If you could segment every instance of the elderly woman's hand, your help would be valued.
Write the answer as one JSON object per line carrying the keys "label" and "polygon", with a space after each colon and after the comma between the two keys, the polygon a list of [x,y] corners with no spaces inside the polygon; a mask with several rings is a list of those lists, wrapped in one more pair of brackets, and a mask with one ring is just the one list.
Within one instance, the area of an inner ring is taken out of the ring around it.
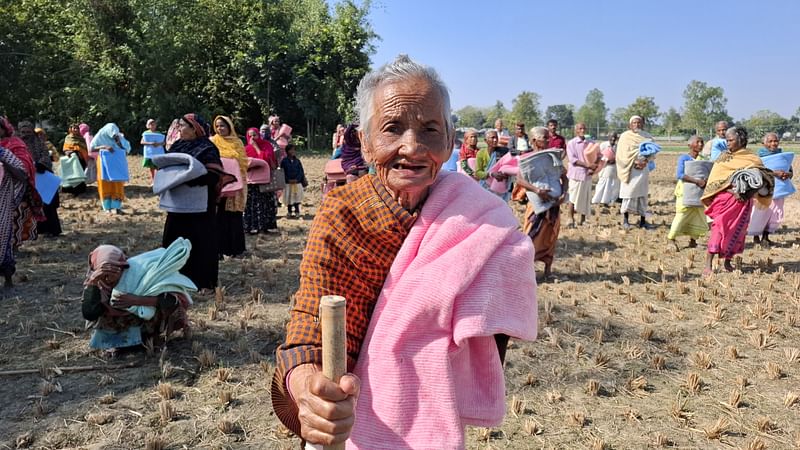
{"label": "elderly woman's hand", "polygon": [[344,442],[348,439],[354,423],[355,406],[360,389],[360,381],[355,375],[347,374],[343,376],[338,384],[325,377],[317,365],[310,364],[304,364],[295,368],[289,377],[290,389],[299,410],[298,417],[300,421],[302,438],[313,444],[329,445]]}

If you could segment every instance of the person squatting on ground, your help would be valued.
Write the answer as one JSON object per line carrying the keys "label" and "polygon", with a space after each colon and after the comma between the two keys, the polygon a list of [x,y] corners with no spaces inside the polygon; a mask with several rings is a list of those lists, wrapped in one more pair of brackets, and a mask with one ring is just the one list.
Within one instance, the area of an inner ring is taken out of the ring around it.
{"label": "person squatting on ground", "polygon": [[[300,270],[300,286],[287,328],[286,339],[276,351],[277,366],[272,385],[272,401],[277,417],[291,430],[309,442],[322,445],[347,441],[347,448],[463,448],[465,424],[488,426],[500,423],[506,409],[502,366],[508,335],[529,340],[536,336],[536,285],[532,270],[508,271],[508,267],[532,267],[534,254],[530,240],[516,229],[518,225],[508,205],[466,177],[439,169],[450,155],[454,139],[448,91],[433,69],[419,65],[404,55],[362,78],[357,91],[357,109],[360,115],[362,150],[377,172],[328,192],[312,225]],[[321,371],[321,339],[318,318],[320,296],[329,294],[346,295],[348,372],[337,384],[325,378]]]}

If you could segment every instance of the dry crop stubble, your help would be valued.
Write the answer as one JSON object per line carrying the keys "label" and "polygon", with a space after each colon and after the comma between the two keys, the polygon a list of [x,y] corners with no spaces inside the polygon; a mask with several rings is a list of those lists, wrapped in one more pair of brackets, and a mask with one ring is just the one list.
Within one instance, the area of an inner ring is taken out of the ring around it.
{"label": "dry crop stubble", "polygon": [[[674,210],[674,177],[676,154],[663,152],[651,177],[650,208],[657,231],[621,231],[617,204],[579,230],[562,229],[554,266],[554,279],[539,286],[540,342],[517,342],[508,350],[506,366],[508,414],[500,427],[468,429],[467,448],[624,448],[717,446],[718,440],[706,441],[706,433],[735,448],[790,448],[799,437],[797,381],[800,377],[796,349],[800,340],[800,277],[797,250],[800,246],[800,203],[795,197],[786,200],[786,228],[773,235],[777,245],[770,249],[746,247],[741,274],[718,273],[708,280],[699,276],[704,257],[703,238],[696,249],[686,249],[687,238],[679,237],[680,252],[672,251],[665,238]],[[147,356],[144,352],[121,356],[123,363],[136,362],[136,368],[66,373],[47,379],[63,388],[37,400],[43,379],[37,375],[16,377],[0,384],[0,391],[10,407],[0,409],[0,445],[15,446],[15,438],[30,431],[31,446],[70,447],[113,445],[103,428],[114,427],[120,442],[140,442],[147,448],[216,447],[291,448],[294,442],[270,412],[268,386],[274,367],[274,349],[281,340],[291,298],[298,285],[298,269],[310,221],[286,220],[281,209],[278,235],[247,236],[248,257],[220,262],[220,283],[226,291],[197,296],[189,315],[195,329],[191,337],[170,340],[167,354]],[[113,216],[98,214],[94,191],[79,199],[63,194],[60,213],[67,236],[24,244],[19,259],[17,297],[0,301],[0,363],[5,369],[117,364],[87,351],[89,333],[84,330],[79,307],[87,253],[101,243],[116,243],[134,254],[159,247],[164,217],[148,188],[149,180],[138,158],[130,158],[134,181],[126,190],[131,215]],[[300,154],[311,182],[303,211],[315,215],[325,157]],[[100,412],[86,405],[113,408],[114,420],[102,426],[68,421]],[[178,395],[166,401],[156,392],[158,380],[171,384]],[[760,416],[766,417],[779,428],[757,436]],[[162,427],[160,402],[171,403],[173,417]],[[733,391],[741,392],[737,421],[724,415],[736,403]],[[687,379],[693,371],[702,383],[698,392],[691,395]],[[203,365],[199,358],[204,350],[217,356]],[[782,376],[771,379],[770,363],[777,366]],[[220,379],[218,368],[231,370],[226,382]],[[715,426],[722,417],[730,421],[722,432]],[[519,218],[523,209],[514,204]],[[552,339],[543,328],[553,329]]]}

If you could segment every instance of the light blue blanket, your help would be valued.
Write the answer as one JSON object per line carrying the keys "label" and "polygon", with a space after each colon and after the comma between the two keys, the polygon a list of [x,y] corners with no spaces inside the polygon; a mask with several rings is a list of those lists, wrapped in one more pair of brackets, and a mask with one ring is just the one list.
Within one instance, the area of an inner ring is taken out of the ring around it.
{"label": "light blue blanket", "polygon": [[61,183],[61,179],[50,171],[44,171],[46,172],[36,174],[35,179],[36,189],[45,204],[50,205]]}
{"label": "light blue blanket", "polygon": [[69,188],[76,186],[82,183],[86,182],[86,176],[77,154],[74,153],[68,157],[64,156],[60,158],[60,164],[61,186]]}
{"label": "light blue blanket", "polygon": [[[101,164],[100,180],[116,182],[129,180],[129,176],[127,160],[126,154],[131,150],[130,144],[120,132],[118,127],[112,123],[108,123],[97,132],[91,143],[92,150],[102,146],[112,147],[113,151],[107,150],[100,150],[99,156]],[[119,145],[115,138],[116,136],[119,140]]]}
{"label": "light blue blanket", "polygon": [[[130,267],[124,271],[119,282],[112,292],[112,299],[124,293],[142,296],[156,296],[163,293],[174,292],[186,295],[191,304],[190,293],[198,291],[196,285],[187,277],[178,272],[188,260],[191,249],[191,243],[187,239],[178,238],[167,248],[159,248],[130,258],[126,261]],[[157,308],[146,306],[134,306],[126,309],[127,311],[145,320],[152,320]]]}
{"label": "light blue blanket", "polygon": [[[775,153],[761,158],[765,166],[772,171],[779,170],[787,172],[791,169],[794,153]],[[779,199],[787,197],[796,192],[796,189],[792,181],[792,179],[782,180],[775,176],[775,184],[773,196],[773,199]]]}

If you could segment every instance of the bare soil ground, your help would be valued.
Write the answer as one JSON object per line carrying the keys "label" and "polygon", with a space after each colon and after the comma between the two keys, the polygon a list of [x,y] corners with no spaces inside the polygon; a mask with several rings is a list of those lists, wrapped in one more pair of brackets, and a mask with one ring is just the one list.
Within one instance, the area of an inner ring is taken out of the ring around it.
{"label": "bare soil ground", "polygon": [[[535,343],[512,342],[506,367],[508,414],[500,428],[468,430],[468,448],[546,448],[637,449],[654,447],[779,449],[800,448],[800,268],[797,255],[800,244],[800,205],[794,198],[786,201],[787,219],[772,249],[748,248],[742,258],[742,271],[701,278],[704,248],[674,250],[665,240],[674,209],[672,193],[676,154],[662,154],[653,178],[650,201],[657,231],[621,230],[617,207],[590,218],[588,225],[576,230],[562,229],[554,271],[557,279],[539,286],[540,338]],[[88,253],[100,243],[114,243],[133,255],[159,247],[165,214],[158,209],[139,158],[130,158],[135,178],[127,189],[126,216],[106,215],[100,212],[94,189],[78,199],[63,194],[60,214],[66,235],[25,244],[18,259],[17,289],[0,301],[0,370],[36,369],[36,373],[0,377],[0,447],[121,449],[136,448],[296,448],[297,443],[276,420],[267,395],[274,350],[282,338],[290,300],[298,285],[298,270],[307,231],[320,199],[323,157],[300,155],[312,182],[303,206],[304,219],[284,219],[285,210],[279,211],[280,234],[247,236],[248,253],[245,258],[221,261],[220,283],[225,286],[224,298],[197,296],[190,314],[194,325],[192,336],[176,336],[162,349],[124,354],[110,361],[90,351],[79,306]],[[93,366],[90,371],[68,372],[58,367]]]}

